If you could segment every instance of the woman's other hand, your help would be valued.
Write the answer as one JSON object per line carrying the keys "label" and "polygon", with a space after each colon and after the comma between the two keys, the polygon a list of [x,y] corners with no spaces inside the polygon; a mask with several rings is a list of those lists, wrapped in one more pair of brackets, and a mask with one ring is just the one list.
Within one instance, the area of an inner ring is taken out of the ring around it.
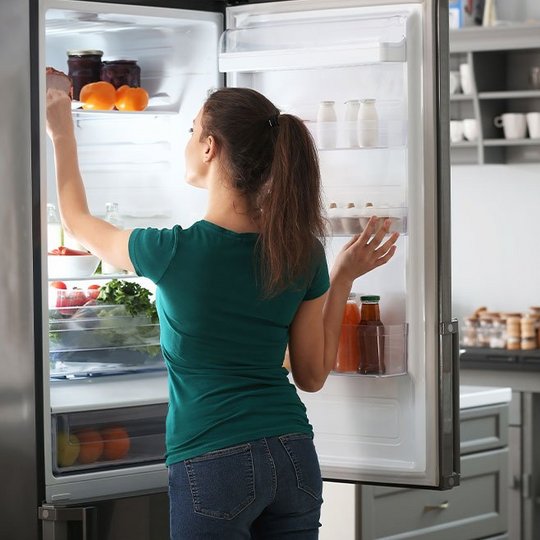
{"label": "woman's other hand", "polygon": [[389,232],[391,222],[388,218],[381,224],[382,219],[372,216],[361,235],[356,235],[345,245],[336,258],[332,271],[332,278],[351,284],[357,278],[382,265],[387,263],[396,251],[395,243],[399,237],[399,233],[394,232],[384,241],[385,237]]}
{"label": "woman's other hand", "polygon": [[48,89],[46,96],[46,114],[47,122],[46,126],[49,137],[54,141],[63,136],[73,136],[73,124],[71,112],[71,99],[65,92],[55,89]]}

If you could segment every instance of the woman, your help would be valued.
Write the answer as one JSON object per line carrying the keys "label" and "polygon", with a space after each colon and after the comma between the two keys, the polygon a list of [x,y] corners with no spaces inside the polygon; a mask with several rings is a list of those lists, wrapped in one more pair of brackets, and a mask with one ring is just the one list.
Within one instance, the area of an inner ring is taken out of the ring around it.
{"label": "woman", "polygon": [[210,191],[206,217],[189,228],[119,230],[89,213],[78,163],[69,99],[63,92],[49,90],[47,97],[48,131],[54,145],[59,206],[65,229],[99,258],[155,281],[163,352],[169,375],[170,402],[166,435],[170,501],[171,535],[172,539],[318,538],[322,482],[306,411],[281,364],[288,344],[292,374],[297,387],[310,392],[320,390],[335,362],[344,307],[354,279],[387,262],[395,252],[396,233],[387,238],[389,223],[379,224],[372,218],[362,236],[352,238],[340,253],[329,277],[323,249],[317,238],[324,236],[324,222],[321,211],[320,180],[316,149],[304,124],[297,117],[282,113],[265,97],[251,89],[233,88],[214,91],[193,121],[192,135],[185,152],[187,182]]}

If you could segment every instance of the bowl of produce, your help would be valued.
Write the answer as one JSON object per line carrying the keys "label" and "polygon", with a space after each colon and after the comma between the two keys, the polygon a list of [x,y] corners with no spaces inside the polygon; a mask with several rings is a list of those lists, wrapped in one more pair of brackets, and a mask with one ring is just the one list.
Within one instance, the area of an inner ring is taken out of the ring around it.
{"label": "bowl of produce", "polygon": [[81,278],[91,276],[96,270],[100,262],[99,258],[87,252],[69,249],[62,246],[48,253],[48,272],[49,278]]}

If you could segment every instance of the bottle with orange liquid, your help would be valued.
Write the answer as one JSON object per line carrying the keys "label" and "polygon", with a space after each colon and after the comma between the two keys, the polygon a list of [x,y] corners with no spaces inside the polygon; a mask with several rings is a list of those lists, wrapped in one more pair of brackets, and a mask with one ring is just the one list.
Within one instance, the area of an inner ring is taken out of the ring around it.
{"label": "bottle with orange liquid", "polygon": [[358,371],[363,374],[380,375],[385,373],[384,354],[384,327],[380,317],[379,296],[372,295],[370,296],[361,296],[361,305],[359,329],[359,339],[360,361]]}
{"label": "bottle with orange liquid", "polygon": [[357,301],[357,294],[351,293],[348,298],[345,308],[337,355],[334,371],[344,373],[357,373],[358,371],[360,357],[358,335],[358,325],[360,321],[360,312]]}

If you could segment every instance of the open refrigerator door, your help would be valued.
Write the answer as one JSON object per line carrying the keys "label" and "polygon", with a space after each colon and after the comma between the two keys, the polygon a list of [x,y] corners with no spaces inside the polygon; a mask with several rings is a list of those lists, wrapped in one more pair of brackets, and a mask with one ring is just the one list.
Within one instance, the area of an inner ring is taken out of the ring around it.
{"label": "open refrigerator door", "polygon": [[[62,233],[58,219],[53,152],[45,133],[45,113],[41,117],[41,162],[42,240],[43,294],[44,414],[46,503],[67,504],[98,498],[112,498],[128,494],[167,490],[167,473],[164,461],[168,392],[165,368],[159,345],[159,326],[154,312],[133,312],[130,297],[150,307],[155,286],[149,281],[105,265],[92,256],[66,256],[50,255],[61,245],[83,249]],[[72,107],[79,159],[90,211],[124,228],[187,226],[202,217],[206,201],[205,191],[192,188],[184,183],[184,149],[192,122],[210,89],[223,86],[217,67],[218,40],[224,24],[221,13],[64,0],[42,2],[40,14],[40,109],[45,110],[45,66],[68,73],[68,53],[79,62],[77,77],[84,74],[86,57],[102,53],[103,62],[136,64],[140,70],[140,86],[149,93],[148,105],[143,111],[85,110],[76,101]],[[126,301],[111,301],[121,292]]]}
{"label": "open refrigerator door", "polygon": [[[400,233],[395,257],[386,265],[357,280],[352,288],[368,304],[370,296],[380,300],[380,320],[377,327],[353,324],[343,327],[336,371],[330,375],[323,389],[315,394],[300,393],[315,431],[315,440],[324,479],[447,489],[459,483],[458,419],[456,326],[450,315],[449,234],[449,168],[444,126],[447,113],[440,94],[445,46],[447,16],[436,2],[296,0],[230,7],[227,11],[227,29],[221,38],[219,68],[226,74],[228,86],[252,87],[269,97],[282,111],[300,116],[311,130],[318,147],[328,224],[327,255],[330,265],[337,251],[355,234],[360,234],[371,215],[392,220],[392,230]],[[347,358],[345,368],[339,368],[340,355]]]}

